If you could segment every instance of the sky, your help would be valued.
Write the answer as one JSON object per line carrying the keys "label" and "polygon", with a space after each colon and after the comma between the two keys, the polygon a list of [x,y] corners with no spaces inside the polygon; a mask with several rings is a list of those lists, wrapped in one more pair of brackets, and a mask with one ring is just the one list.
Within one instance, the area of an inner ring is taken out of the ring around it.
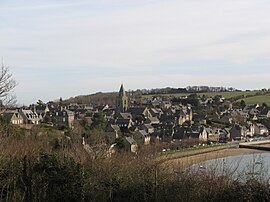
{"label": "sky", "polygon": [[185,87],[191,85],[200,85],[234,87],[240,89],[257,89],[270,88],[270,0],[135,0],[0,0],[0,57],[4,57],[4,65],[8,66],[18,84],[12,93],[17,97],[18,103],[27,105],[40,99],[45,102],[61,98],[65,99],[79,95],[85,95],[97,92],[103,92],[118,91],[123,81],[126,90],[147,89],[165,87]]}

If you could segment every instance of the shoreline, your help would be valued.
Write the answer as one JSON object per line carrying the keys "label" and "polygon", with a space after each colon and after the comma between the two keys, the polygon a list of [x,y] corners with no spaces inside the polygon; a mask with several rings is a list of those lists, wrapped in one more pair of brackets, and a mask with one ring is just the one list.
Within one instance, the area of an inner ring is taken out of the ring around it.
{"label": "shoreline", "polygon": [[232,156],[242,156],[251,154],[255,154],[266,153],[267,151],[258,150],[254,149],[238,148],[227,148],[220,150],[210,151],[206,153],[197,154],[190,156],[185,156],[173,159],[168,159],[166,162],[162,163],[166,166],[172,167],[172,169],[176,167],[180,167],[185,168],[190,166],[194,164],[196,164],[209,160],[217,159]]}

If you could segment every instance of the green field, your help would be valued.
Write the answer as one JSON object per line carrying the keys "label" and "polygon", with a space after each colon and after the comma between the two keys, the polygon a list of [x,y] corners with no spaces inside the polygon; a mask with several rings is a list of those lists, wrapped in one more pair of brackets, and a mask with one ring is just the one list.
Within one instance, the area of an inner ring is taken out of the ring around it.
{"label": "green field", "polygon": [[269,106],[270,106],[270,94],[265,94],[267,95],[261,95],[248,98],[242,99],[244,100],[246,104],[250,105],[251,104],[258,104],[262,105],[260,104],[265,103]]}
{"label": "green field", "polygon": [[[209,97],[217,95],[221,95],[226,99],[243,95],[254,95],[258,92],[256,91],[245,91],[241,92],[210,92],[202,93],[198,93],[199,96],[205,95]],[[182,97],[190,95],[189,93],[178,93],[176,94],[159,94],[147,95],[143,95],[143,98],[150,98],[155,96],[166,97],[172,96],[175,97]]]}
{"label": "green field", "polygon": [[182,97],[190,95],[189,93],[178,93],[174,94],[158,94],[144,95],[141,97],[145,98],[160,97],[171,97],[169,96],[178,97]]}

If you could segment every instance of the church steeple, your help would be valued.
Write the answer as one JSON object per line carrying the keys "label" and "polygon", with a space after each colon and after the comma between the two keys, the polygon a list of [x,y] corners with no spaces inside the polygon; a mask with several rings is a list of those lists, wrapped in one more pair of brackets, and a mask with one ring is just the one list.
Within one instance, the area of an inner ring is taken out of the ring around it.
{"label": "church steeple", "polygon": [[125,91],[123,85],[122,83],[119,91],[119,96],[124,96],[125,95]]}
{"label": "church steeple", "polygon": [[126,112],[128,109],[128,96],[127,96],[123,86],[123,84],[121,84],[119,92],[117,97],[116,98],[116,111],[117,113]]}

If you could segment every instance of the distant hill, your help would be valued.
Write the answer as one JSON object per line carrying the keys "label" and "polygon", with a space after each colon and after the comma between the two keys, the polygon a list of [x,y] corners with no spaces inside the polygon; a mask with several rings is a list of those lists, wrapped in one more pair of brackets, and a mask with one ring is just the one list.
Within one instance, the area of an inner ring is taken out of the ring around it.
{"label": "distant hill", "polygon": [[[270,105],[270,91],[260,91],[256,90],[258,91],[237,91],[215,92],[197,92],[197,94],[201,96],[205,95],[209,97],[217,95],[220,95],[227,99],[229,99],[232,101],[239,101],[243,99],[248,103],[246,104],[265,103],[269,105]],[[115,104],[116,97],[118,93],[118,92],[98,92],[93,94],[87,95],[82,95],[74,97],[69,98],[69,99],[62,101],[66,104],[74,103],[83,104],[102,105],[109,104],[110,106],[114,106]],[[152,94],[146,94],[142,93],[146,90],[135,90],[137,91],[133,91],[127,92],[134,98],[149,98],[158,96],[167,97],[171,96],[174,97],[178,97],[187,96],[191,94],[193,94],[189,92],[183,93],[176,93],[172,92],[167,94],[162,92],[162,94],[158,93],[155,94],[153,90],[152,89]],[[171,89],[169,88],[163,88],[166,89]],[[159,91],[157,92],[160,92],[160,88]]]}
{"label": "distant hill", "polygon": [[74,103],[83,104],[103,105],[108,104],[113,106],[115,105],[115,101],[117,93],[118,92],[106,92],[108,93],[96,92],[98,93],[87,95],[82,95],[74,97],[68,99],[63,101],[66,104]]}

